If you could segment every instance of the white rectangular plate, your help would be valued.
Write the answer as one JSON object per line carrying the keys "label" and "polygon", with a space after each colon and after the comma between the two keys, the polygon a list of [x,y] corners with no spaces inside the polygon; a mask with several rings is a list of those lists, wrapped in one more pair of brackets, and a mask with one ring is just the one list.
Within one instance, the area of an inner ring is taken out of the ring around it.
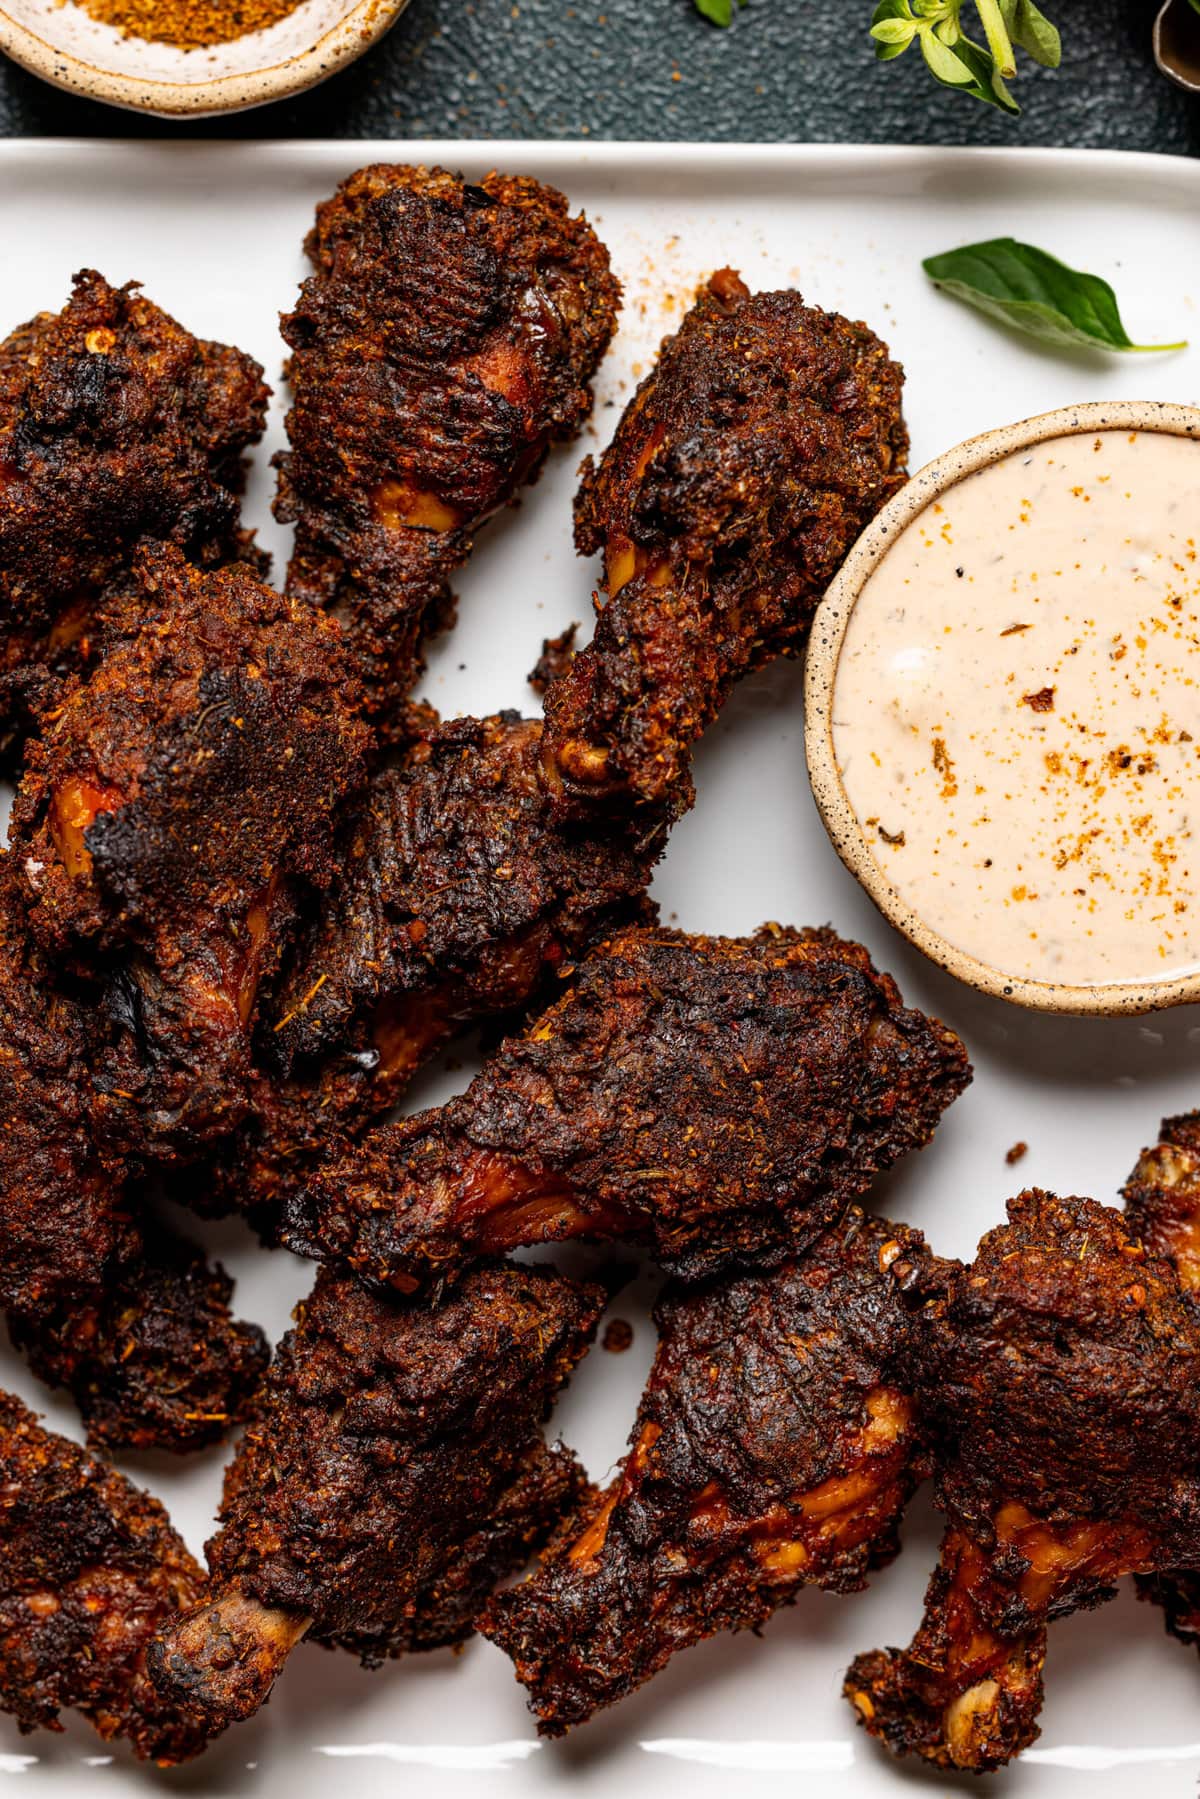
{"label": "white rectangular plate", "polygon": [[[477,177],[495,164],[560,184],[608,242],[627,292],[620,337],[603,372],[587,449],[605,442],[631,388],[704,274],[731,263],[755,286],[797,284],[809,300],[869,320],[905,364],[915,464],[978,430],[1073,402],[1116,397],[1200,401],[1200,165],[1170,159],[1105,153],[526,144],[116,144],[25,141],[0,144],[0,332],[65,301],[71,271],[92,264],[117,283],[133,277],[192,330],[252,350],[278,388],[282,347],[275,324],[303,271],[300,246],[316,201],[367,160],[439,160]],[[22,1775],[53,1799],[91,1787],[126,1798],[168,1784],[181,1792],[297,1799],[354,1789],[364,1799],[401,1790],[446,1799],[686,1792],[693,1799],[749,1790],[765,1799],[878,1799],[945,1782],[889,1764],[853,1726],[838,1687],[855,1650],[909,1639],[934,1553],[937,1524],[923,1499],[912,1511],[905,1554],[859,1598],[807,1594],[758,1638],[721,1639],[682,1656],[649,1687],[563,1744],[539,1745],[506,1659],[484,1642],[363,1673],[350,1658],[302,1647],[263,1717],[226,1738],[196,1766],[159,1780],[73,1723],[63,1737],[24,1738],[0,1720],[0,1774]],[[877,1204],[925,1229],[943,1252],[967,1255],[1016,1187],[1033,1183],[1111,1201],[1162,1115],[1200,1104],[1200,1021],[1194,1008],[1143,1021],[1078,1021],[1026,1014],[977,997],[928,965],[884,924],[836,859],[809,800],[803,757],[799,668],[788,664],[745,684],[699,756],[697,809],[677,828],[655,887],[665,917],[693,930],[745,932],[766,919],[834,926],[865,941],[913,1002],[941,1014],[967,1039],[977,1076],[930,1149],[879,1186]],[[1200,1665],[1163,1634],[1157,1615],[1125,1593],[1111,1606],[1053,1629],[1042,1741],[996,1785],[1018,1799],[1121,1795],[1194,1796],[1200,1764]],[[424,691],[447,715],[537,704],[524,682],[546,636],[590,615],[591,570],[571,552],[571,500],[580,448],[561,452],[520,507],[490,526],[460,584],[460,625],[434,649]],[[1170,357],[1054,357],[931,291],[920,258],[971,240],[1011,232],[1114,281],[1135,340],[1197,338],[1197,348]],[[589,1356],[556,1417],[597,1477],[620,1455],[652,1351],[649,1272],[613,1308],[636,1325],[632,1351]],[[203,1233],[239,1276],[238,1308],[277,1334],[311,1276],[304,1264],[260,1250],[233,1224]],[[161,1494],[196,1550],[210,1527],[223,1457],[219,1452],[182,1467],[163,1458],[129,1459],[127,1469]],[[277,400],[270,441],[256,457],[248,513],[284,568],[287,535],[269,522],[269,451],[282,441]],[[0,1352],[0,1377],[71,1432],[76,1421]],[[413,1104],[448,1096],[470,1073],[468,1060],[425,1077]],[[1030,1146],[1018,1170],[1004,1163],[1017,1139]]]}

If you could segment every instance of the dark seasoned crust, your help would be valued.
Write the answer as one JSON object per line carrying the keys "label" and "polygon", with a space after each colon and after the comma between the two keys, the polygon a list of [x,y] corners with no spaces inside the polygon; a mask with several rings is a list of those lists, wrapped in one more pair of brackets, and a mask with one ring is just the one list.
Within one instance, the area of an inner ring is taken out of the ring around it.
{"label": "dark seasoned crust", "polygon": [[44,1306],[28,1317],[19,1308],[10,1312],[10,1334],[37,1376],[51,1386],[67,1387],[78,1407],[92,1445],[113,1449],[163,1449],[186,1454],[221,1441],[248,1414],[271,1355],[266,1339],[259,1327],[234,1320],[228,1307],[234,1284],[219,1264],[210,1267],[198,1247],[147,1221],[137,1256],[101,1286],[53,1309]]}
{"label": "dark seasoned crust", "polygon": [[1184,1645],[1200,1650],[1200,1571],[1193,1569],[1175,1569],[1156,1575],[1139,1575],[1135,1582],[1139,1598],[1162,1609],[1164,1630]]}
{"label": "dark seasoned crust", "polygon": [[228,1473],[219,1532],[207,1549],[212,1577],[219,1586],[234,1585],[265,1603],[313,1616],[312,1636],[333,1643],[346,1639],[369,1661],[404,1650],[415,1615],[413,1601],[451,1560],[523,1467],[554,1395],[589,1344],[606,1296],[548,1271],[503,1264],[479,1269],[440,1307],[392,1299],[324,1270],[275,1358],[258,1413]]}
{"label": "dark seasoned crust", "polygon": [[[519,1565],[583,1487],[583,1476],[572,1460],[545,1456],[540,1427],[554,1397],[591,1341],[606,1296],[545,1269],[498,1264],[475,1270],[442,1306],[379,1296],[324,1269],[275,1359],[258,1412],[227,1474],[219,1534],[207,1545],[215,1598],[164,1636],[151,1661],[164,1690],[186,1694],[209,1711],[214,1733],[260,1705],[298,1635],[352,1650],[370,1666],[407,1650],[460,1640],[485,1589]],[[236,1647],[213,1654],[225,1639]]]}
{"label": "dark seasoned crust", "polygon": [[28,935],[14,898],[11,859],[0,865],[0,1277],[0,1301],[16,1343],[41,1379],[69,1389],[96,1443],[189,1450],[219,1439],[241,1415],[268,1358],[261,1333],[230,1318],[230,1284],[220,1269],[208,1270],[199,1252],[160,1227],[147,1227],[125,1185],[125,1170],[104,1146],[106,1100],[93,1088],[92,1075],[112,1047],[103,1018],[82,997],[59,985],[51,965]]}
{"label": "dark seasoned crust", "polygon": [[437,1041],[469,1021],[517,1008],[547,974],[616,922],[649,910],[644,893],[665,833],[648,822],[636,831],[618,824],[595,831],[555,826],[539,775],[541,723],[508,712],[489,719],[463,718],[429,732],[401,767],[378,775],[347,846],[343,869],[301,958],[274,1000],[274,1043],[286,1066],[348,1047],[376,1054],[377,1107],[388,1106]]}
{"label": "dark seasoned crust", "polygon": [[574,1453],[561,1443],[547,1444],[540,1436],[533,1441],[515,1478],[494,1502],[475,1530],[445,1564],[418,1597],[403,1648],[413,1651],[434,1649],[465,1640],[475,1628],[480,1610],[501,1581],[526,1565],[535,1551],[547,1542],[566,1516],[582,1504],[589,1489],[587,1477]]}
{"label": "dark seasoned crust", "polygon": [[57,985],[47,958],[29,937],[15,891],[13,858],[0,861],[0,1306],[35,1315],[103,1282],[136,1252],[138,1232],[122,1195],[122,1169],[96,1140],[91,1074],[103,1052],[105,1033],[92,1008]]}
{"label": "dark seasoned crust", "polygon": [[305,248],[317,272],[303,284],[296,309],[283,320],[294,404],[287,420],[291,450],[280,456],[276,516],[297,526],[288,593],[319,606],[335,606],[343,616],[372,717],[385,736],[406,734],[405,698],[421,670],[421,641],[449,619],[454,605],[448,578],[469,556],[474,530],[538,473],[550,442],[572,438],[591,409],[591,380],[611,337],[620,293],[605,251],[583,217],[571,217],[563,195],[530,179],[491,174],[474,186],[440,169],[379,164],[360,170],[320,206]]}
{"label": "dark seasoned crust", "polygon": [[906,477],[907,435],[901,412],[902,371],[867,326],[807,306],[792,289],[752,295],[732,270],[713,275],[624,413],[612,443],[597,463],[587,462],[576,508],[576,539],[581,555],[604,550],[606,599],[598,608],[595,638],[547,693],[547,766],[564,784],[562,802],[568,810],[615,797],[685,808],[691,800],[690,748],[742,675],[803,639],[818,601],[856,538]]}
{"label": "dark seasoned crust", "polygon": [[0,724],[9,730],[20,725],[26,704],[46,692],[45,676],[85,662],[95,602],[126,573],[138,540],[150,538],[177,544],[194,563],[210,566],[235,559],[265,564],[239,523],[245,449],[262,436],[269,393],[258,364],[238,350],[198,340],[140,294],[136,282],[115,290],[94,270],[76,275],[74,293],[61,313],[40,315],[0,344]]}
{"label": "dark seasoned crust", "polygon": [[850,1209],[805,1255],[768,1275],[741,1276],[694,1290],[667,1288],[655,1311],[661,1342],[620,1473],[564,1525],[533,1579],[490,1600],[479,1628],[512,1656],[544,1735],[559,1735],[650,1679],[679,1650],[722,1630],[757,1629],[809,1583],[848,1593],[862,1588],[869,1570],[896,1553],[898,1520],[925,1467],[905,1352],[912,1324],[893,1268],[908,1267],[924,1253],[920,1235]]}
{"label": "dark seasoned crust", "polygon": [[122,1030],[122,1049],[98,1083],[125,1103],[134,1148],[171,1155],[230,1129],[245,1108],[259,986],[276,967],[288,940],[298,891],[328,886],[334,874],[334,843],[342,809],[365,782],[366,729],[357,718],[334,624],[268,589],[242,567],[200,574],[169,548],[142,552],[138,604],[109,620],[107,655],[89,680],[72,685],[31,753],[13,811],[12,838],[32,930],[49,952],[69,957],[106,990],[106,1006]]}
{"label": "dark seasoned crust", "polygon": [[[1123,1191],[1128,1228],[1143,1241],[1149,1254],[1166,1257],[1174,1266],[1185,1292],[1200,1292],[1200,1112],[1163,1119],[1157,1145],[1144,1151]],[[1178,1570],[1137,1579],[1139,1596],[1162,1607],[1166,1630],[1183,1642],[1200,1648],[1200,1572]]]}
{"label": "dark seasoned crust", "polygon": [[579,627],[577,623],[573,623],[556,637],[543,639],[542,650],[534,667],[527,676],[528,684],[540,696],[544,696],[553,681],[565,674],[570,667],[575,654],[575,642]]}
{"label": "dark seasoned crust", "polygon": [[[326,1159],[345,1154],[377,1115],[375,1077],[379,1061],[374,1050],[336,1053],[314,1070],[303,1070],[293,1078],[279,1078],[260,1068],[253,1075],[247,1112],[232,1135],[215,1145],[211,1153],[178,1172],[175,1191],[182,1203],[203,1217],[242,1214],[270,1247],[278,1243],[281,1210]],[[441,1041],[441,1019],[437,1019],[437,1042]]]}
{"label": "dark seasoned crust", "polygon": [[190,1200],[205,1209],[248,1211],[267,1236],[274,1233],[279,1209],[320,1164],[341,1153],[399,1099],[413,1076],[458,1030],[525,1005],[600,933],[630,919],[652,920],[657,912],[644,893],[665,832],[651,817],[590,830],[554,822],[538,769],[541,724],[506,713],[486,720],[465,718],[429,730],[410,751],[403,766],[380,771],[343,842],[340,875],[310,924],[287,973],[265,1007],[258,1040],[263,1066],[254,1078],[248,1115],[230,1143],[187,1178]]}
{"label": "dark seasoned crust", "polygon": [[670,1271],[696,1279],[731,1265],[769,1266],[808,1244],[884,1167],[929,1139],[943,1111],[970,1078],[964,1047],[949,1029],[902,1005],[894,982],[875,971],[865,950],[825,932],[797,932],[770,926],[748,939],[703,938],[655,928],[628,928],[601,944],[579,964],[563,998],[492,1056],[465,1094],[443,1108],[373,1133],[355,1153],[319,1172],[288,1209],[288,1240],[302,1252],[332,1257],[406,1290],[429,1278],[453,1278],[472,1258],[529,1243],[578,1236],[645,1243]]}
{"label": "dark seasoned crust", "polygon": [[644,892],[664,836],[651,819],[594,830],[555,824],[538,772],[540,724],[504,713],[491,719],[462,719],[428,730],[399,767],[380,771],[342,845],[341,870],[265,1011],[258,1038],[266,1067],[256,1073],[248,1115],[229,1145],[188,1178],[189,1196],[205,1210],[243,1210],[270,1236],[282,1204],[321,1163],[342,1152],[400,1097],[415,1073],[458,1029],[523,1006],[599,933],[624,920],[656,916]]}
{"label": "dark seasoned crust", "polygon": [[1048,1620],[1107,1599],[1123,1574],[1161,1572],[1196,1561],[1200,1550],[1200,1314],[1181,1290],[1169,1263],[1149,1257],[1114,1209],[1031,1190],[1009,1203],[1009,1223],[984,1236],[975,1262],[917,1315],[916,1358],[923,1403],[937,1446],[937,1498],[948,1524],[921,1627],[908,1652],[890,1649],[857,1658],[845,1688],[867,1728],[897,1754],[916,1754],[936,1764],[982,1770],[1000,1766],[1037,1737]]}
{"label": "dark seasoned crust", "polygon": [[1140,1237],[1150,1254],[1164,1257],[1172,1262],[1186,1291],[1200,1291],[1200,1112],[1163,1119],[1157,1145],[1144,1151],[1122,1193],[1130,1232]]}
{"label": "dark seasoned crust", "polygon": [[159,1626],[200,1599],[205,1579],[157,1501],[62,1437],[48,1433],[15,1397],[0,1394],[0,1709],[15,1715],[22,1729],[60,1729],[59,1711],[79,1710],[106,1740],[125,1737],[138,1756],[170,1765],[200,1752],[206,1740],[200,1716],[158,1695],[146,1672],[145,1649]]}
{"label": "dark seasoned crust", "polygon": [[1116,1518],[1135,1513],[1160,1534],[1193,1526],[1178,1514],[1175,1480],[1193,1474],[1189,1454],[1200,1457],[1200,1320],[1167,1262],[1148,1256],[1117,1210],[1093,1202],[1030,1190],[1008,1203],[1009,1223],[985,1234],[970,1272],[961,1277],[942,1306],[923,1314],[922,1354],[933,1418],[955,1443],[955,1461],[939,1479],[939,1492],[953,1520],[967,1525],[988,1515],[999,1492],[1047,1518]]}

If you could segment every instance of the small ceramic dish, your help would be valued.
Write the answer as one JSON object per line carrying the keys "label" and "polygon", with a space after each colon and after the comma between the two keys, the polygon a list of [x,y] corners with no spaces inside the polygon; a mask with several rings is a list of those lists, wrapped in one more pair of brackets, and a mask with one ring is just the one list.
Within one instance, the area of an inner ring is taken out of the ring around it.
{"label": "small ceramic dish", "polygon": [[66,91],[94,100],[163,117],[195,117],[243,110],[291,96],[322,81],[369,49],[399,17],[408,0],[305,0],[273,26],[215,46],[187,50],[125,34],[95,19],[74,0],[0,0],[0,49],[26,69]]}
{"label": "small ceramic dish", "polygon": [[839,856],[886,918],[932,961],[977,990],[1029,1008],[1059,1013],[1101,1015],[1141,1013],[1200,1000],[1200,970],[1193,968],[1153,980],[1072,985],[1019,977],[959,950],[917,914],[893,886],[848,798],[835,756],[833,709],[839,661],[854,608],[868,581],[907,526],[965,478],[1055,437],[1114,430],[1161,433],[1200,440],[1200,409],[1155,402],[1089,403],[1035,417],[970,439],[929,463],[892,499],[858,541],[819,608],[813,625],[807,659],[805,741],[809,772],[819,812]]}
{"label": "small ceramic dish", "polygon": [[1191,93],[1200,93],[1200,16],[1189,0],[1166,0],[1156,18],[1153,36],[1154,55],[1159,68],[1178,86]]}

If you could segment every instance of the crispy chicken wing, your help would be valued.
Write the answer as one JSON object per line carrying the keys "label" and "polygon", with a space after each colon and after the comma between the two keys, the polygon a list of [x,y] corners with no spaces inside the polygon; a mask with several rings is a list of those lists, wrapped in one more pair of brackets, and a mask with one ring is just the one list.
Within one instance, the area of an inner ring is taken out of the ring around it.
{"label": "crispy chicken wing", "polygon": [[146,1219],[127,1187],[124,1167],[105,1149],[100,1121],[107,1101],[93,1089],[92,1075],[110,1046],[97,1010],[59,986],[49,963],[26,933],[12,891],[11,860],[0,871],[0,1217],[0,1300],[15,1341],[42,1380],[69,1389],[96,1443],[190,1450],[218,1440],[244,1412],[267,1361],[266,1343],[256,1327],[235,1323],[227,1307],[232,1286],[220,1268],[209,1269],[196,1249]]}
{"label": "crispy chicken wing", "polygon": [[749,939],[703,938],[650,928],[628,928],[600,945],[578,966],[563,998],[493,1056],[464,1095],[442,1108],[372,1133],[354,1154],[319,1171],[287,1208],[287,1239],[304,1253],[329,1256],[403,1290],[456,1276],[472,1259],[532,1243],[574,1237],[644,1242],[669,1269],[694,1279],[733,1264],[767,1266],[809,1243],[886,1166],[929,1139],[943,1111],[970,1078],[965,1051],[951,1031],[902,1005],[893,981],[876,973],[865,951],[826,932],[793,932],[771,925]]}
{"label": "crispy chicken wing", "polygon": [[134,548],[144,537],[177,544],[193,562],[209,566],[233,560],[263,562],[239,520],[245,449],[262,436],[268,396],[259,365],[238,350],[196,339],[141,294],[135,282],[116,290],[90,269],[76,276],[73,296],[59,315],[41,314],[0,345],[0,735],[23,731],[30,711],[47,702],[55,674],[85,662],[96,605],[106,591],[127,577]]}
{"label": "crispy chicken wing", "polygon": [[540,1424],[591,1339],[606,1296],[547,1270],[500,1264],[476,1270],[443,1305],[382,1297],[324,1270],[279,1351],[256,1418],[227,1474],[220,1531],[208,1546],[214,1597],[165,1631],[150,1660],[163,1692],[206,1710],[213,1734],[261,1706],[293,1645],[303,1636],[352,1651],[372,1666],[391,1656],[462,1640],[482,1599],[499,1578],[519,1567],[585,1487],[583,1474],[567,1451],[546,1449]]}
{"label": "crispy chicken wing", "polygon": [[679,1650],[723,1630],[756,1629],[809,1583],[845,1592],[862,1588],[869,1570],[896,1553],[899,1516],[924,1470],[924,1451],[904,1351],[912,1326],[897,1270],[911,1270],[925,1251],[920,1236],[851,1208],[804,1256],[766,1275],[735,1276],[697,1289],[668,1288],[655,1310],[661,1341],[625,1461],[615,1479],[565,1522],[533,1579],[490,1600],[479,1628],[512,1656],[544,1735],[559,1735],[648,1681]]}
{"label": "crispy chicken wing", "polygon": [[940,1562],[926,1595],[925,1616],[911,1647],[860,1655],[849,1671],[845,1689],[865,1727],[895,1754],[915,1754],[939,1766],[982,1771],[1000,1766],[1037,1738],[1048,1621],[1109,1598],[1121,1575],[1163,1571],[1200,1560],[1200,1312],[1188,1302],[1169,1263],[1148,1256],[1116,1210],[1031,1190],[1009,1203],[1009,1222],[984,1236],[975,1261],[917,1314],[915,1369],[936,1445],[936,1495],[947,1520]]}
{"label": "crispy chicken wing", "polygon": [[190,1201],[202,1211],[244,1211],[270,1239],[282,1206],[322,1163],[349,1149],[371,1123],[397,1102],[411,1078],[458,1030],[527,1005],[598,935],[626,921],[656,917],[645,891],[666,834],[663,821],[644,816],[634,827],[613,818],[588,829],[556,820],[540,777],[540,723],[503,712],[495,718],[464,718],[426,730],[401,765],[376,774],[340,850],[340,872],[309,925],[260,1025],[264,1065],[256,1072],[247,1116],[230,1141],[185,1178]]}
{"label": "crispy chicken wing", "polygon": [[340,810],[364,784],[367,731],[353,712],[335,625],[272,592],[241,567],[202,575],[172,549],[142,554],[139,603],[110,625],[110,647],[95,674],[71,688],[31,750],[10,826],[15,859],[25,888],[31,928],[47,951],[68,959],[96,984],[121,1031],[119,1050],[99,1077],[114,1121],[123,1108],[134,1148],[173,1157],[231,1129],[246,1106],[259,986],[278,966],[293,920],[298,892],[329,885]]}
{"label": "crispy chicken wing", "polygon": [[615,822],[592,831],[555,823],[538,772],[541,725],[510,713],[487,719],[464,718],[429,730],[410,751],[403,766],[378,772],[343,842],[337,876],[303,937],[293,961],[265,1010],[259,1037],[271,1064],[256,1075],[248,1116],[228,1147],[187,1179],[199,1209],[247,1211],[269,1236],[284,1196],[396,1102],[418,1069],[460,1029],[522,1006],[595,936],[623,920],[655,916],[645,891],[664,836],[647,818],[634,830]]}
{"label": "crispy chicken wing", "polygon": [[126,1738],[138,1756],[170,1765],[203,1749],[206,1737],[201,1715],[157,1692],[146,1671],[146,1649],[159,1627],[201,1598],[205,1579],[157,1501],[65,1439],[47,1432],[15,1397],[0,1394],[0,1708],[14,1715],[23,1730],[59,1729],[62,1710],[78,1710],[106,1740]]}
{"label": "crispy chicken wing", "polygon": [[198,1247],[149,1218],[143,1218],[136,1252],[101,1284],[96,1283],[54,1306],[43,1305],[29,1311],[15,1305],[8,1313],[11,1336],[39,1379],[70,1391],[93,1445],[116,1449],[196,1451],[221,1441],[249,1412],[269,1360],[268,1343],[259,1327],[233,1319],[229,1307],[234,1283],[219,1264],[210,1265]]}
{"label": "crispy chicken wing", "polygon": [[806,306],[794,290],[752,294],[733,271],[714,275],[634,396],[599,463],[587,462],[576,510],[576,540],[582,555],[604,550],[606,599],[597,602],[596,635],[547,693],[546,765],[568,811],[602,800],[665,803],[682,812],[691,802],[690,749],[741,676],[803,639],[818,601],[859,533],[906,478],[907,433],[901,413],[902,372],[867,326]]}
{"label": "crispy chicken wing", "polygon": [[374,782],[350,840],[342,871],[303,953],[274,1001],[274,1037],[288,1067],[349,1048],[375,1057],[379,1108],[391,1104],[432,1048],[463,1024],[520,1007],[543,978],[621,918],[649,910],[644,894],[665,833],[648,823],[634,830],[617,823],[590,831],[555,824],[539,777],[541,723],[507,713],[488,719],[463,718],[430,731],[401,768],[385,770]]}
{"label": "crispy chicken wing", "polygon": [[296,545],[287,580],[290,595],[340,612],[374,721],[384,736],[402,737],[408,729],[404,701],[421,669],[421,641],[451,617],[450,576],[469,556],[474,530],[537,474],[551,442],[573,437],[590,410],[592,378],[612,334],[619,294],[606,252],[583,217],[571,217],[564,196],[530,179],[491,174],[475,186],[442,170],[380,164],[360,170],[320,207],[306,247],[315,269],[282,326],[291,354],[290,451],[281,456],[277,516],[296,525]]}

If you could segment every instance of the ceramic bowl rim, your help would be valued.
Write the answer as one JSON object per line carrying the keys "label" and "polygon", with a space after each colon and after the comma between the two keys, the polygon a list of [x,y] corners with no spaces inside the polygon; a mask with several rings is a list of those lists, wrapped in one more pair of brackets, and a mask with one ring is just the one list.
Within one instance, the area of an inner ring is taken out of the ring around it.
{"label": "ceramic bowl rim", "polygon": [[234,112],[290,97],[312,87],[356,59],[381,38],[405,10],[409,0],[355,0],[342,17],[302,51],[256,69],[227,74],[192,83],[149,78],[101,68],[51,42],[30,27],[14,19],[0,0],[0,49],[23,68],[65,91],[118,107],[167,118],[199,117]]}
{"label": "ceramic bowl rim", "polygon": [[1037,1011],[1094,1016],[1142,1013],[1200,1000],[1200,968],[1171,975],[1161,980],[1080,985],[1024,979],[961,952],[924,921],[896,891],[872,851],[843,786],[834,755],[832,709],[837,670],[849,622],[865,584],[905,528],[946,491],[971,474],[1055,437],[1110,430],[1151,431],[1200,440],[1200,408],[1168,402],[1112,401],[1062,408],[979,434],[939,455],[913,475],[859,538],[816,612],[810,638],[805,675],[805,748],[811,785],[822,821],[839,856],[889,922],[933,962],[978,991]]}

